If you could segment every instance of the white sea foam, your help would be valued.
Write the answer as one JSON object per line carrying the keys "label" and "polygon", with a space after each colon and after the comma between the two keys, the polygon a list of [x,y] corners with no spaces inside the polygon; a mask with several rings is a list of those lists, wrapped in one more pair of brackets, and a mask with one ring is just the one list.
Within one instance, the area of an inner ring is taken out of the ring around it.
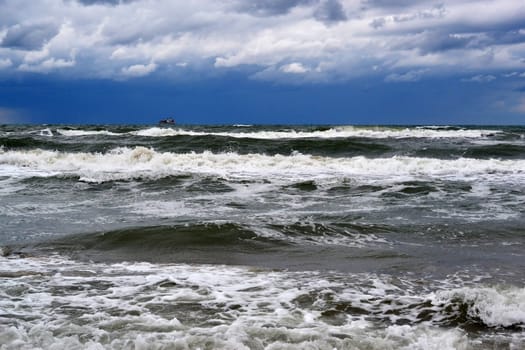
{"label": "white sea foam", "polygon": [[[277,349],[460,349],[490,348],[490,343],[484,345],[485,338],[472,339],[462,330],[439,326],[431,321],[397,325],[395,319],[416,320],[421,310],[412,303],[424,305],[429,295],[417,290],[417,282],[383,275],[365,274],[336,275],[332,273],[272,271],[228,266],[174,265],[136,263],[106,264],[82,263],[56,257],[19,259],[0,257],[0,323],[0,343],[6,348],[72,348],[106,349],[127,348],[157,349],[162,347],[187,348],[250,349],[256,348]],[[524,336],[512,334],[501,340],[512,348],[519,348],[525,344]],[[351,312],[337,312],[336,305],[346,305],[368,311],[367,317]],[[508,307],[497,300],[491,301],[490,297],[483,299],[495,309]],[[433,306],[434,313],[443,310],[444,306]],[[521,299],[513,306],[524,307]],[[495,289],[487,288],[479,291],[488,290],[499,295]]]}
{"label": "white sea foam", "polygon": [[159,152],[145,147],[123,148],[115,149],[107,153],[70,153],[44,150],[14,151],[0,150],[0,164],[17,167],[12,176],[22,176],[26,173],[30,176],[50,176],[60,174],[80,177],[85,181],[105,181],[143,177],[156,178],[172,175],[185,174],[205,174],[228,178],[272,179],[276,181],[291,181],[333,179],[357,179],[369,181],[391,181],[441,178],[483,181],[485,180],[522,183],[525,178],[525,160],[507,160],[462,158],[451,160],[398,156],[390,158],[368,158],[360,156],[349,158],[335,158],[306,155],[295,153],[289,156],[277,155],[222,153],[217,154],[209,152],[179,154],[167,152]]}
{"label": "white sea foam", "polygon": [[54,135],[50,128],[46,128],[44,129],[43,129],[39,131],[39,135],[42,136],[50,137],[54,136]]}
{"label": "white sea foam", "polygon": [[[358,248],[369,247],[375,245],[379,245],[383,246],[393,244],[386,239],[370,233],[364,234],[342,230],[342,232],[335,231],[321,232],[316,235],[296,235],[283,233],[278,229],[274,229],[267,226],[257,225],[253,225],[250,227],[257,236],[277,239],[302,245],[308,244],[325,246],[332,245],[340,247],[351,247]],[[309,226],[314,232],[321,231],[311,223],[296,223],[296,225]]]}
{"label": "white sea foam", "polygon": [[[114,132],[107,130],[59,129],[54,130],[60,135],[70,137],[93,136],[99,135],[112,136],[122,136],[127,135],[149,137],[192,136],[219,136],[237,138],[268,139],[291,139],[314,138],[326,139],[335,138],[350,138],[354,137],[359,138],[428,138],[432,139],[449,138],[458,138],[479,139],[486,142],[491,141],[488,137],[503,132],[500,130],[439,128],[427,127],[408,128],[392,127],[373,127],[351,126],[340,126],[331,128],[324,130],[314,130],[310,131],[296,130],[292,128],[280,130],[238,131],[223,132],[215,131],[197,131],[180,128],[171,128],[151,127],[134,131],[126,132]],[[38,131],[41,136],[54,136],[53,131],[49,128]],[[251,127],[251,125],[237,124],[233,126],[239,129],[243,129]]]}
{"label": "white sea foam", "polygon": [[105,130],[92,130],[70,129],[58,129],[55,131],[61,135],[70,137],[79,136],[85,136],[102,135],[115,136],[124,135],[121,133],[116,133]]}
{"label": "white sea foam", "polygon": [[130,133],[139,136],[160,137],[185,135],[192,136],[200,136],[211,135],[238,138],[269,139],[287,139],[310,138],[345,138],[354,137],[377,138],[481,138],[502,132],[497,130],[469,129],[446,129],[424,128],[403,128],[369,127],[341,126],[325,130],[305,131],[299,131],[291,129],[280,131],[229,132],[221,132],[195,131],[178,128],[162,128],[156,127],[139,130]]}
{"label": "white sea foam", "polygon": [[[59,129],[55,130],[58,134],[69,137],[101,135],[114,136],[131,135],[149,137],[192,136],[205,136],[210,135],[237,138],[268,139],[286,139],[319,138],[323,139],[360,137],[365,138],[429,138],[433,139],[446,138],[458,138],[481,139],[503,132],[499,130],[469,129],[440,129],[428,127],[412,128],[363,127],[347,126],[342,126],[321,130],[305,131],[290,129],[277,131],[263,130],[250,132],[250,131],[221,132],[207,131],[197,131],[180,128],[168,128],[152,127],[135,131],[121,133],[117,133],[106,130]],[[52,130],[48,128],[41,131],[40,134],[44,136],[53,136]],[[249,125],[237,124],[235,127],[240,128],[246,128],[251,126]]]}
{"label": "white sea foam", "polygon": [[507,327],[517,325],[525,327],[525,288],[519,288],[515,287],[509,288],[477,288],[466,287],[462,288],[438,292],[435,301],[437,303],[450,303],[458,300],[468,305],[468,316],[475,318],[479,318],[487,325],[491,327]]}

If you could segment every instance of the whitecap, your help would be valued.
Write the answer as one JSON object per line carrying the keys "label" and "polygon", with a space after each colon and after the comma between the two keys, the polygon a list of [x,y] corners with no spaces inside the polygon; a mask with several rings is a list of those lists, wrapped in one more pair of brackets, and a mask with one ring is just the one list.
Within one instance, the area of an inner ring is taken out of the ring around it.
{"label": "whitecap", "polygon": [[69,137],[82,136],[104,135],[113,136],[117,136],[122,135],[122,134],[111,132],[107,130],[92,130],[70,129],[57,129],[56,131],[61,135]]}
{"label": "whitecap", "polygon": [[525,288],[511,287],[504,288],[502,287],[464,287],[445,291],[441,291],[436,294],[435,303],[444,303],[449,304],[459,301],[466,304],[468,308],[467,314],[471,317],[481,319],[484,324],[490,327],[508,327],[516,325],[525,327]]}
{"label": "whitecap", "polygon": [[318,138],[324,139],[335,138],[348,138],[352,137],[373,138],[463,138],[482,138],[503,132],[498,130],[470,129],[444,129],[422,128],[402,128],[370,127],[341,126],[330,128],[326,130],[321,130],[305,131],[292,129],[277,131],[264,130],[249,132],[223,132],[195,131],[178,128],[164,128],[156,127],[130,132],[130,134],[138,136],[158,137],[179,136],[204,136],[208,135],[238,138],[269,139],[285,139]]}
{"label": "whitecap", "polygon": [[336,158],[307,155],[296,153],[289,155],[275,155],[201,152],[180,153],[160,152],[144,147],[120,147],[105,153],[72,153],[37,149],[33,150],[16,150],[10,151],[0,150],[0,164],[8,165],[11,173],[34,176],[43,173],[47,176],[60,174],[68,176],[79,176],[81,180],[95,182],[137,178],[159,178],[172,175],[187,174],[214,175],[228,179],[265,179],[279,182],[323,180],[332,179],[354,179],[371,182],[376,181],[384,182],[409,181],[416,179],[444,179],[470,181],[497,181],[507,183],[522,183],[525,179],[525,160],[472,159],[464,158],[445,160],[431,158],[396,156],[389,158],[369,158],[361,156],[346,158]]}

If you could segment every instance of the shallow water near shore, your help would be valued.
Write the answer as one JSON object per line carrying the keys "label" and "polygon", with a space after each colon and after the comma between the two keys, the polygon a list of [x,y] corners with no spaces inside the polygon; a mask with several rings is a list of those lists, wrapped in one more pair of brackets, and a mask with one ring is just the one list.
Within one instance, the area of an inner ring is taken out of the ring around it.
{"label": "shallow water near shore", "polygon": [[136,349],[520,349],[525,345],[525,127],[475,127],[421,126],[398,127],[332,126],[181,126],[167,127],[123,125],[101,126],[0,126],[0,342],[7,349],[57,348]]}

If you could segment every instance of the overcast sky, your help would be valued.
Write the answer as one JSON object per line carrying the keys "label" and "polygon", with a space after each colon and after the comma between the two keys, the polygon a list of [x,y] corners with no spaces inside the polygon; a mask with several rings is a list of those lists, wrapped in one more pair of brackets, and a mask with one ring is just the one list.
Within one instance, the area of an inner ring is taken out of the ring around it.
{"label": "overcast sky", "polygon": [[0,122],[154,122],[164,115],[173,115],[182,122],[207,123],[248,122],[252,123],[471,124],[525,124],[525,0],[457,0],[453,1],[381,0],[185,0],[0,0]]}

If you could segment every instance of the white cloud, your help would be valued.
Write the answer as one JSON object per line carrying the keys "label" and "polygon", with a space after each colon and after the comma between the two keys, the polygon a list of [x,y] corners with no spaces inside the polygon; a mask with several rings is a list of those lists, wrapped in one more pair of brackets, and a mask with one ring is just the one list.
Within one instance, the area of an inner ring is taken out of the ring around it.
{"label": "white cloud", "polygon": [[508,73],[502,74],[502,77],[508,78],[516,76],[520,75],[519,74],[518,72],[510,72],[512,73]]}
{"label": "white cloud", "polygon": [[71,49],[67,58],[59,57],[47,57],[51,54],[47,47],[41,51],[37,51],[34,53],[39,53],[29,57],[26,55],[24,59],[25,62],[18,66],[18,70],[21,71],[41,73],[48,73],[52,71],[61,69],[66,68],[74,67],[76,63],[76,49]]}
{"label": "white cloud", "polygon": [[140,64],[132,65],[128,67],[122,68],[122,73],[124,76],[131,77],[140,77],[145,76],[153,72],[157,67],[158,66],[154,63],[150,63],[146,65],[142,64]]}
{"label": "white cloud", "polygon": [[427,72],[427,70],[423,69],[421,70],[415,70],[400,74],[396,73],[389,74],[385,79],[386,82],[415,82],[420,80],[425,72]]}
{"label": "white cloud", "polygon": [[462,79],[461,81],[466,82],[484,83],[488,83],[493,81],[497,79],[495,76],[491,75],[476,75],[469,78]]}
{"label": "white cloud", "polygon": [[[190,1],[170,0],[99,1],[94,5],[85,6],[90,1],[64,0],[0,0],[0,56],[12,63],[3,70],[19,70],[45,73],[67,69],[67,73],[74,77],[98,77],[118,79],[153,74],[165,67],[182,67],[187,64],[203,73],[252,66],[251,74],[269,77],[276,80],[297,79],[297,74],[318,81],[346,79],[368,74],[374,65],[390,82],[413,81],[424,78],[427,71],[433,74],[460,74],[469,70],[473,75],[488,76],[492,71],[522,72],[525,68],[525,39],[522,26],[525,21],[525,2],[516,0],[442,0],[437,3],[430,1],[340,0],[293,0],[268,2],[260,0],[231,0],[227,1],[197,0]],[[43,23],[53,23],[53,28],[43,29],[41,35],[16,38],[15,34],[28,34],[20,28],[41,28]],[[20,29],[12,32],[6,42],[9,27]],[[193,69],[184,74],[195,74]]]}
{"label": "white cloud", "polygon": [[27,64],[34,63],[42,60],[49,56],[50,52],[49,53],[49,48],[45,47],[44,48],[40,50],[30,51],[24,55],[24,62]]}
{"label": "white cloud", "polygon": [[33,72],[42,73],[47,73],[51,71],[63,68],[73,67],[75,64],[75,59],[68,60],[61,58],[49,58],[37,64],[31,64],[23,63],[17,68],[21,71]]}
{"label": "white cloud", "polygon": [[296,62],[281,66],[280,70],[285,73],[298,74],[300,74],[308,72],[309,70],[308,68],[303,66],[301,63]]}

